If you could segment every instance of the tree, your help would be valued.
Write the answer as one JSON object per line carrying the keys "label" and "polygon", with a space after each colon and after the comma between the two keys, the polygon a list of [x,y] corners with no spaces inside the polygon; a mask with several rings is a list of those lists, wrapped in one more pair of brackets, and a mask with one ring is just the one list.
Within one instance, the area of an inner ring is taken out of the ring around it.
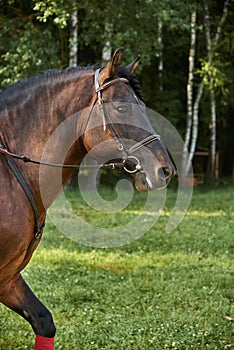
{"label": "tree", "polygon": [[[151,0],[136,1],[126,0],[117,2],[92,0],[88,1],[64,0],[57,2],[53,0],[31,0],[24,2],[17,0],[0,0],[0,67],[1,87],[21,79],[38,74],[49,68],[62,68],[69,65],[69,54],[77,59],[78,53],[69,48],[79,49],[79,64],[84,65],[105,61],[114,49],[124,45],[123,64],[128,64],[137,54],[142,54],[141,63],[137,73],[147,105],[167,117],[185,137],[186,145],[189,149],[189,159],[193,160],[197,144],[208,148],[212,144],[212,158],[215,149],[233,147],[230,139],[224,140],[224,134],[218,130],[227,130],[228,126],[232,127],[232,119],[229,115],[233,113],[234,99],[231,83],[234,78],[233,48],[234,26],[232,19],[234,12],[231,0],[221,2],[217,0],[206,0],[210,16],[210,49],[207,50],[207,41],[204,32],[205,25],[203,21],[205,11],[204,2],[175,0],[166,0],[162,2]],[[213,112],[213,124],[211,122],[210,101],[212,85],[215,99],[216,117]],[[216,129],[215,145],[211,141],[209,135],[209,124],[213,125],[213,131]],[[226,154],[221,152],[221,164],[228,164],[228,172],[232,171],[230,162],[226,161]],[[78,10],[79,22],[78,33],[72,23],[76,16]],[[229,102],[225,96],[229,88]],[[196,35],[196,46],[192,41]],[[69,42],[77,44],[70,46]],[[187,115],[187,128],[185,121]],[[217,124],[214,130],[215,120]]]}
{"label": "tree", "polygon": [[78,10],[76,9],[72,12],[71,17],[71,27],[70,42],[69,61],[69,65],[70,67],[75,66],[77,66],[78,60]]}
{"label": "tree", "polygon": [[208,86],[210,97],[210,110],[211,114],[210,137],[210,164],[209,173],[207,179],[208,183],[212,182],[218,178],[216,162],[216,142],[217,144],[216,135],[216,118],[217,120],[216,111],[216,107],[215,86],[215,80],[218,77],[214,75],[214,71],[211,63],[212,63],[213,56],[220,37],[223,24],[227,16],[228,10],[228,6],[229,0],[225,0],[223,9],[223,13],[219,25],[218,24],[216,35],[212,43],[211,37],[210,20],[210,16],[209,11],[208,4],[206,0],[204,0],[205,18],[204,23],[206,36],[207,52],[207,57],[210,64],[210,68],[208,71]]}
{"label": "tree", "polygon": [[47,26],[44,26],[36,20],[36,13],[33,12],[32,4],[28,3],[7,0],[0,8],[1,23],[0,21],[0,74],[1,78],[0,83],[0,87],[37,74],[49,68],[58,67],[61,63],[59,55],[59,40],[58,36],[54,35],[54,26],[50,21]]}
{"label": "tree", "polygon": [[[204,89],[204,87],[208,87],[210,98],[211,121],[210,132],[210,170],[209,179],[214,179],[215,175],[216,145],[216,110],[215,87],[224,83],[219,81],[221,74],[217,74],[217,68],[214,67],[214,55],[218,45],[223,25],[227,17],[229,0],[225,0],[222,13],[213,41],[211,40],[210,18],[207,0],[204,0],[204,22],[206,41],[206,52],[207,60],[201,60],[201,68],[198,72],[202,78],[198,86],[196,97],[194,101],[193,109],[191,108],[192,96],[190,79],[188,79],[189,85],[189,92],[187,102],[188,107],[187,122],[185,145],[189,150],[188,162],[184,156],[183,159],[183,168],[186,176],[189,170],[189,165],[194,156],[198,134],[198,118],[200,103]],[[194,59],[192,59],[194,52],[192,39],[194,35],[192,28],[191,32],[191,40],[189,72],[190,73],[191,67],[193,68]],[[191,28],[195,27],[192,19],[191,24]]]}
{"label": "tree", "polygon": [[[182,170],[185,177],[188,173],[190,169],[191,159],[187,160],[187,151],[189,148],[191,142],[191,149],[194,145],[196,140],[196,136],[195,132],[197,132],[198,124],[192,122],[196,121],[193,118],[193,96],[194,76],[195,54],[196,50],[195,46],[196,42],[196,26],[197,10],[195,9],[191,14],[191,32],[190,47],[188,59],[188,70],[187,93],[187,113],[185,137],[184,148],[183,147]],[[191,141],[191,137],[192,126],[193,128],[193,137]]]}

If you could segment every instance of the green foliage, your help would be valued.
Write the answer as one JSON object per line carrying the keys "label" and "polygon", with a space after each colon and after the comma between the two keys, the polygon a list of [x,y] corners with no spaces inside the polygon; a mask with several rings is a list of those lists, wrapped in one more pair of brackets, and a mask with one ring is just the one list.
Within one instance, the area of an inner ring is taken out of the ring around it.
{"label": "green foliage", "polygon": [[[1,79],[1,87],[17,81],[23,78],[28,78],[33,75],[35,75],[46,69],[60,66],[60,61],[56,58],[58,51],[55,43],[50,31],[45,28],[38,28],[30,24],[27,24],[22,26],[23,27],[16,38],[12,38],[9,42],[7,51],[1,53],[0,59],[1,61],[0,71]],[[0,41],[4,41],[11,36],[12,27],[7,29],[6,26],[0,34]],[[41,41],[46,42],[47,40],[48,46],[40,45]]]}
{"label": "green foliage", "polygon": [[[191,4],[186,4],[181,1],[172,1],[158,2],[150,0],[140,1],[127,0],[119,2],[113,1],[101,1],[93,0],[83,5],[83,11],[81,15],[82,23],[79,38],[79,44],[83,45],[91,45],[93,50],[100,55],[103,44],[108,41],[113,49],[121,46],[125,47],[124,62],[127,63],[133,59],[133,51],[136,54],[142,54],[142,65],[150,65],[155,57],[158,57],[158,53],[160,46],[157,41],[158,29],[158,20],[163,20],[165,27],[169,27],[173,30],[184,29],[189,30],[189,16],[186,15],[191,9]],[[106,30],[106,26],[110,26],[112,30]]]}
{"label": "green foliage", "polygon": [[[166,206],[159,221],[145,236],[129,245],[121,248],[99,250],[85,247],[69,240],[60,234],[52,224],[48,222],[42,241],[32,260],[24,272],[24,277],[39,297],[53,313],[57,328],[56,349],[67,350],[92,350],[96,349],[115,350],[145,350],[178,349],[182,350],[205,349],[215,350],[230,349],[234,346],[233,339],[233,324],[225,319],[225,315],[234,316],[233,301],[233,230],[234,218],[232,188],[225,188],[205,192],[196,190],[186,217],[177,229],[169,235],[163,231],[170,214],[177,194],[169,189]],[[6,350],[32,349],[34,340],[30,326],[21,318],[1,305],[0,334],[0,348]],[[78,192],[69,192],[69,200],[77,203],[77,210],[84,208]],[[144,194],[137,193],[135,199],[135,215],[144,201]],[[121,212],[126,221],[131,219],[129,212]],[[105,212],[101,222],[111,224]],[[86,208],[85,217],[90,218],[91,212]],[[110,193],[103,190],[106,197],[110,197]]]}
{"label": "green foliage", "polygon": [[[34,20],[35,15],[31,12],[30,8],[24,9],[24,7],[20,8],[10,7],[4,11],[11,11],[11,15],[2,17],[4,18],[0,23],[0,74],[1,80],[0,87],[3,87],[9,84],[17,81],[40,73],[49,68],[58,68],[61,64],[59,53],[59,43],[56,36],[55,37],[52,31],[53,27],[49,23],[46,27]],[[8,3],[16,6],[18,5],[13,2]]]}
{"label": "green foliage", "polygon": [[33,0],[32,1],[34,4],[33,10],[38,12],[40,13],[36,16],[38,20],[45,23],[51,17],[53,17],[53,22],[61,28],[65,28],[68,24],[70,15],[75,7],[76,3],[76,2],[72,1],[62,0],[58,1],[52,0],[41,1]]}
{"label": "green foliage", "polygon": [[[137,1],[131,0],[116,1],[82,0],[31,0],[27,1],[13,0],[0,0],[0,88],[21,79],[40,73],[46,69],[67,67],[69,60],[69,54],[71,27],[71,15],[77,8],[78,12],[78,63],[84,65],[101,63],[102,48],[108,42],[113,51],[119,47],[125,47],[122,64],[129,64],[138,54],[142,54],[141,63],[137,72],[147,105],[161,113],[177,127],[182,135],[184,134],[186,114],[186,86],[188,75],[188,59],[190,40],[190,20],[192,10],[197,9],[197,17],[196,66],[199,66],[194,82],[194,100],[196,95],[196,88],[202,78],[205,82],[207,88],[211,79],[215,89],[218,120],[229,119],[228,115],[233,115],[234,97],[232,85],[234,75],[233,54],[234,27],[232,19],[234,15],[233,4],[232,0],[228,10],[228,14],[213,61],[207,62],[206,40],[203,29],[204,9],[203,2],[175,0],[156,1],[152,0]],[[210,106],[205,93],[200,104],[199,121],[199,146],[207,147]],[[209,4],[211,28],[211,37],[214,38],[222,13],[223,5],[217,0],[209,0]],[[163,68],[162,77],[159,76],[158,67],[160,53],[163,58]],[[158,27],[159,21],[162,22],[162,44],[158,40],[159,31]],[[222,147],[222,140],[218,138],[217,145],[221,152],[221,157],[225,156]],[[226,120],[217,127],[222,128]],[[220,164],[224,163],[221,158]]]}
{"label": "green foliage", "polygon": [[206,87],[206,88],[210,89],[211,86],[215,89],[217,93],[219,92],[221,93],[223,97],[227,97],[229,91],[227,87],[229,80],[227,76],[224,72],[224,69],[228,67],[229,63],[223,63],[220,59],[220,55],[216,54],[214,58],[211,62],[204,59],[200,59],[201,67],[200,69],[197,69],[196,74],[198,74],[203,80]]}

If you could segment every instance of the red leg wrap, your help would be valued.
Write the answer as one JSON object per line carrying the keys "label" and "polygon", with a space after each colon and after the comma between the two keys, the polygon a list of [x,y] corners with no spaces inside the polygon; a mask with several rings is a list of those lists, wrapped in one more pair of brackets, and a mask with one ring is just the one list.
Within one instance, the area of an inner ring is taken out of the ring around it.
{"label": "red leg wrap", "polygon": [[38,335],[36,335],[36,338],[34,350],[54,350],[54,338],[49,338]]}

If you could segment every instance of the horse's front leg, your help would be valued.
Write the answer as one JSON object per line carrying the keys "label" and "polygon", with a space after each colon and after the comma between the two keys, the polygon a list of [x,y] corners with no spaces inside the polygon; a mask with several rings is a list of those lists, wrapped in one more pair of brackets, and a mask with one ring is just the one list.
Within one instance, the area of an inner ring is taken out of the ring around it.
{"label": "horse's front leg", "polygon": [[19,274],[8,284],[7,288],[4,288],[4,292],[0,296],[0,301],[8,307],[16,312],[28,321],[31,325],[36,335],[36,338],[34,350],[54,350],[54,344],[55,328],[51,314],[45,306],[41,303],[28,286],[25,282],[20,274]]}

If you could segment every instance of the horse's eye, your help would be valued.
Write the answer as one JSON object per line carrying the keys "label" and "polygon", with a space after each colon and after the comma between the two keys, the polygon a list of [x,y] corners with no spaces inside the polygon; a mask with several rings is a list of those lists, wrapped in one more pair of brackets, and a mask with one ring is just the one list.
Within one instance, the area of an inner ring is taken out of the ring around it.
{"label": "horse's eye", "polygon": [[123,113],[127,113],[127,107],[123,105],[121,105],[117,107],[118,112]]}

